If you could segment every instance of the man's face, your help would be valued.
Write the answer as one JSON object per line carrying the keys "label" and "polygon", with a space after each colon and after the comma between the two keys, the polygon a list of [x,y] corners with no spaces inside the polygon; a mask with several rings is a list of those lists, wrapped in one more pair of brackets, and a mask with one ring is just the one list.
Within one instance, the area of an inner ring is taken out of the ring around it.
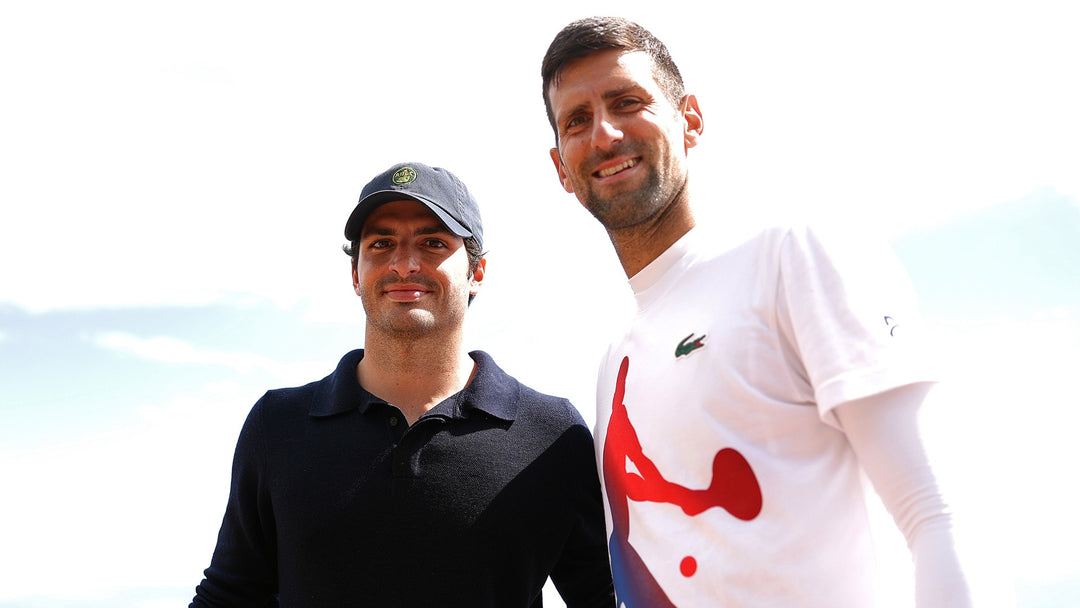
{"label": "man's face", "polygon": [[553,81],[548,90],[558,137],[558,146],[550,151],[564,189],[576,195],[582,203],[609,231],[637,226],[657,216],[684,188],[686,177],[686,151],[694,145],[701,128],[700,114],[693,96],[688,96],[680,108],[672,107],[654,78],[652,59],[645,53],[607,49],[568,63],[557,83]]}
{"label": "man's face", "polygon": [[370,213],[361,231],[357,263],[353,270],[354,291],[362,298],[369,329],[406,337],[416,337],[434,332],[453,332],[462,327],[470,293],[476,293],[483,279],[485,261],[481,260],[475,272],[470,275],[468,257],[462,238],[449,231],[427,207],[410,199],[383,204]]}

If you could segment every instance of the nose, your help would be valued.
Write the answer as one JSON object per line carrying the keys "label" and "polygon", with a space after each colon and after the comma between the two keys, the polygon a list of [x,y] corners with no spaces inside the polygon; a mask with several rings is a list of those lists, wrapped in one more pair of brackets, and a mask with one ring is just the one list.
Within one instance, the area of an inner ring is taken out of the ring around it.
{"label": "nose", "polygon": [[619,142],[623,139],[623,133],[609,116],[601,115],[597,115],[594,121],[592,139],[594,148],[601,149],[606,149],[611,147]]}
{"label": "nose", "polygon": [[400,276],[404,277],[419,272],[420,267],[419,258],[413,247],[405,244],[400,244],[394,251],[390,261],[390,270]]}

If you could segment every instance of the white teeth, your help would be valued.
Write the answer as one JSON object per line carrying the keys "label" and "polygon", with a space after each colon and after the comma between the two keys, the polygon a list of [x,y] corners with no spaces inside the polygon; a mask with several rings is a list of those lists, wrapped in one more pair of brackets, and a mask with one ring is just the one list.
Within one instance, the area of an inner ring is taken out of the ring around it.
{"label": "white teeth", "polygon": [[613,175],[618,172],[632,167],[636,165],[637,160],[628,160],[621,164],[598,172],[598,177],[607,177]]}

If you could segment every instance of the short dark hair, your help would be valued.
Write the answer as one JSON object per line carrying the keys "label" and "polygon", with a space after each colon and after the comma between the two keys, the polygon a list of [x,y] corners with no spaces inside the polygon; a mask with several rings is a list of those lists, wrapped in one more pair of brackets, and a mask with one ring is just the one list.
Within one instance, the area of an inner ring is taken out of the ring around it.
{"label": "short dark hair", "polygon": [[548,118],[558,141],[558,133],[549,95],[549,87],[553,82],[557,85],[566,66],[573,61],[605,49],[621,49],[627,52],[644,52],[651,58],[654,66],[654,77],[671,105],[678,108],[685,95],[685,86],[680,72],[665,45],[648,30],[634,22],[618,17],[591,17],[572,22],[556,35],[545,54],[541,68],[543,97]]}
{"label": "short dark hair", "polygon": [[[478,241],[473,237],[467,237],[463,239],[468,259],[468,276],[472,276],[479,266],[480,260],[486,255]],[[354,268],[357,266],[360,249],[360,240],[355,240],[350,243],[344,244],[341,249],[352,258],[352,264]],[[472,293],[469,298],[469,304],[476,297]]]}

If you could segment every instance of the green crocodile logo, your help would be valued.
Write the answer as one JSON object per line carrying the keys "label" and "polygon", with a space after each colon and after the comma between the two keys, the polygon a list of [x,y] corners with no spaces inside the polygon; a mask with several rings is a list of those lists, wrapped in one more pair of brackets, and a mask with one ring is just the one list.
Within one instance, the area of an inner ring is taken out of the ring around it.
{"label": "green crocodile logo", "polygon": [[678,344],[675,350],[675,357],[678,358],[688,355],[694,351],[705,346],[703,341],[707,335],[703,335],[697,338],[693,338],[693,333],[691,333]]}

